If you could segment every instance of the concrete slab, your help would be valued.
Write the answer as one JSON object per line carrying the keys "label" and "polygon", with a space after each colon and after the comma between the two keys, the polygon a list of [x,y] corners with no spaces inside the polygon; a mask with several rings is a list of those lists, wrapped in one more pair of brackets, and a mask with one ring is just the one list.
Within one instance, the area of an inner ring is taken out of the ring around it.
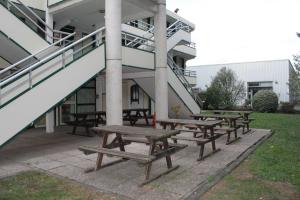
{"label": "concrete slab", "polygon": [[[174,200],[181,199],[199,199],[199,195],[209,188],[218,180],[240,162],[263,140],[270,136],[271,132],[267,130],[254,130],[251,134],[241,135],[242,139],[230,145],[225,145],[226,138],[222,137],[217,140],[217,146],[221,151],[200,162],[197,159],[199,152],[199,148],[195,143],[189,142],[182,142],[190,146],[172,156],[173,165],[180,165],[179,169],[172,172],[143,187],[137,187],[144,179],[144,166],[132,161],[123,162],[100,170],[96,172],[84,173],[85,168],[94,167],[97,156],[96,154],[87,156],[78,150],[78,146],[83,145],[90,145],[97,146],[99,141],[98,137],[84,137],[65,134],[71,130],[65,127],[60,127],[55,134],[44,134],[44,129],[34,129],[26,132],[18,137],[10,144],[0,151],[0,177],[8,176],[21,171],[32,169],[39,169],[47,171],[48,173],[64,177],[96,188],[102,191],[118,195],[132,199],[137,199],[141,200],[148,199]],[[153,164],[151,174],[153,176],[167,169],[165,159],[161,159]],[[141,144],[132,144],[126,147],[126,151],[132,152],[147,153],[149,147]],[[119,159],[112,157],[104,157],[104,164]],[[211,145],[206,145],[205,152],[208,153],[211,151]]]}

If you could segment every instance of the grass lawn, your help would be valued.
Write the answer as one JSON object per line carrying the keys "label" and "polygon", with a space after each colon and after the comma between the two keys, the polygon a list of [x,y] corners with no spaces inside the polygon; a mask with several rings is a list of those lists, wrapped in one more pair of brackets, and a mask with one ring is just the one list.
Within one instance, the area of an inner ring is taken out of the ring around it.
{"label": "grass lawn", "polygon": [[15,176],[7,178],[0,180],[0,200],[117,200],[116,197],[106,195],[91,189],[86,188],[73,183],[38,172],[30,171],[32,172],[24,172]]}
{"label": "grass lawn", "polygon": [[250,200],[258,199],[265,200],[300,200],[300,115],[272,114],[264,114],[256,113],[251,116],[256,119],[252,124],[252,128],[258,128],[271,129],[275,131],[274,135],[266,142],[262,145],[245,161],[241,165],[214,187],[200,199],[209,200],[239,200],[237,199]]}

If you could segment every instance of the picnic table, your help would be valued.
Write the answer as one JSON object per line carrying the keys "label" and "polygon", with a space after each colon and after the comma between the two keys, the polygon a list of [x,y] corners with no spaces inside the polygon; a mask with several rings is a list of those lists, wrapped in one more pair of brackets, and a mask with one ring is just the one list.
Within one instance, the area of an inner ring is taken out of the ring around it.
{"label": "picnic table", "polygon": [[[220,134],[227,134],[227,139],[226,144],[230,144],[240,139],[241,138],[237,136],[237,132],[238,128],[242,127],[243,129],[243,134],[244,132],[245,126],[242,124],[238,124],[237,121],[238,120],[242,118],[240,115],[235,115],[217,114],[195,114],[190,116],[197,120],[206,120],[210,118],[227,121],[229,125],[229,127],[225,127],[215,128],[216,132]],[[231,138],[231,133],[234,132],[234,134],[235,138],[233,140],[229,139]]]}
{"label": "picnic table", "polygon": [[[191,125],[196,127],[202,131],[199,132],[203,133],[203,136],[198,136],[194,134],[194,137],[174,136],[170,137],[175,141],[173,142],[177,143],[177,140],[192,141],[196,142],[200,147],[200,149],[199,156],[197,160],[200,161],[206,158],[219,151],[221,150],[216,148],[215,140],[222,135],[216,134],[215,135],[214,127],[221,124],[222,122],[221,120],[203,121],[196,120],[180,119],[167,119],[165,120],[157,120],[157,122],[164,128],[162,129],[167,129],[169,126],[171,130],[174,130],[179,126]],[[211,143],[212,147],[212,152],[204,156],[204,148],[206,143]],[[180,129],[180,131],[183,131],[188,132],[187,130]],[[208,131],[209,129],[209,133],[208,135]],[[192,131],[193,133],[196,131]]]}
{"label": "picnic table", "polygon": [[[180,166],[173,166],[171,158],[171,155],[182,149],[186,147],[186,145],[173,144],[168,142],[168,138],[178,134],[180,132],[176,130],[163,130],[159,129],[147,128],[124,126],[113,126],[94,127],[92,129],[101,139],[99,147],[82,146],[78,149],[87,154],[97,153],[98,155],[96,163],[96,166],[92,169],[87,170],[87,172],[99,170],[100,169],[121,162],[128,160],[132,160],[136,161],[145,165],[145,181],[141,185],[141,186],[146,184],[178,168]],[[125,141],[129,141],[142,143],[146,144],[149,150],[147,155],[139,153],[133,153],[125,151]],[[150,173],[153,162],[162,158],[166,158],[167,170],[154,177],[150,178]],[[103,165],[103,156],[105,155],[120,157],[122,159],[112,162]],[[108,144],[108,137],[113,134],[116,134],[116,139],[112,141],[116,143],[120,150],[116,150],[109,147],[113,146],[116,147],[116,145]]]}
{"label": "picnic table", "polygon": [[[106,122],[105,118],[106,116],[106,112],[104,111],[98,111],[96,112],[92,112],[74,113],[69,114],[71,115],[76,119],[73,121],[64,122],[68,125],[73,126],[72,134],[80,135],[82,136],[86,136],[91,137],[89,129],[92,127],[98,126],[100,124],[105,124]],[[86,133],[85,135],[77,134],[76,133],[77,127],[83,127],[86,129]],[[93,117],[89,119],[89,116],[91,116]]]}
{"label": "picnic table", "polygon": [[246,111],[230,110],[212,110],[213,113],[218,114],[226,114],[224,113],[233,114],[237,114],[242,116],[243,118],[244,119],[240,122],[246,126],[247,130],[248,131],[244,132],[242,133],[245,134],[251,131],[250,127],[249,126],[250,122],[254,120],[255,119],[249,118],[250,114],[254,113],[252,112],[254,111]]}
{"label": "picnic table", "polygon": [[138,120],[144,118],[147,125],[149,125],[149,119],[148,121],[149,115],[148,117],[147,112],[151,112],[150,111],[149,109],[141,108],[134,108],[132,109],[124,109],[123,112],[123,120],[125,121],[129,121],[131,126],[134,126]]}

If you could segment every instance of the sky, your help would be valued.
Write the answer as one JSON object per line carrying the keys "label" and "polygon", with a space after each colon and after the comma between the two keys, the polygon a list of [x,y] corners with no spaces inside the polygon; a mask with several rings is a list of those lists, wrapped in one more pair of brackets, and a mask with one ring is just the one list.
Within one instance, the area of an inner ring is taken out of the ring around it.
{"label": "sky", "polygon": [[192,34],[192,41],[197,43],[197,57],[186,64],[189,66],[201,65],[208,64],[218,64],[240,62],[285,59],[289,59],[292,61],[293,55],[300,54],[300,38],[296,37],[296,32],[300,32],[300,0],[167,0],[167,8],[172,11],[179,7],[178,14],[192,22],[196,25],[196,29]]}

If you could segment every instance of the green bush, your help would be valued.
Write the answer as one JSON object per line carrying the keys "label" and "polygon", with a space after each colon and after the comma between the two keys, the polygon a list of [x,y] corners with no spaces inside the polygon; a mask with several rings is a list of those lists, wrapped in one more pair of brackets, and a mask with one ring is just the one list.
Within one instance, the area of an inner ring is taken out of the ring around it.
{"label": "green bush", "polygon": [[286,102],[282,102],[280,106],[280,112],[285,113],[295,113],[294,106],[296,106],[292,103]]}
{"label": "green bush", "polygon": [[270,90],[261,90],[256,93],[253,98],[253,102],[252,105],[254,110],[260,112],[276,112],[278,107],[278,99],[277,94]]}

